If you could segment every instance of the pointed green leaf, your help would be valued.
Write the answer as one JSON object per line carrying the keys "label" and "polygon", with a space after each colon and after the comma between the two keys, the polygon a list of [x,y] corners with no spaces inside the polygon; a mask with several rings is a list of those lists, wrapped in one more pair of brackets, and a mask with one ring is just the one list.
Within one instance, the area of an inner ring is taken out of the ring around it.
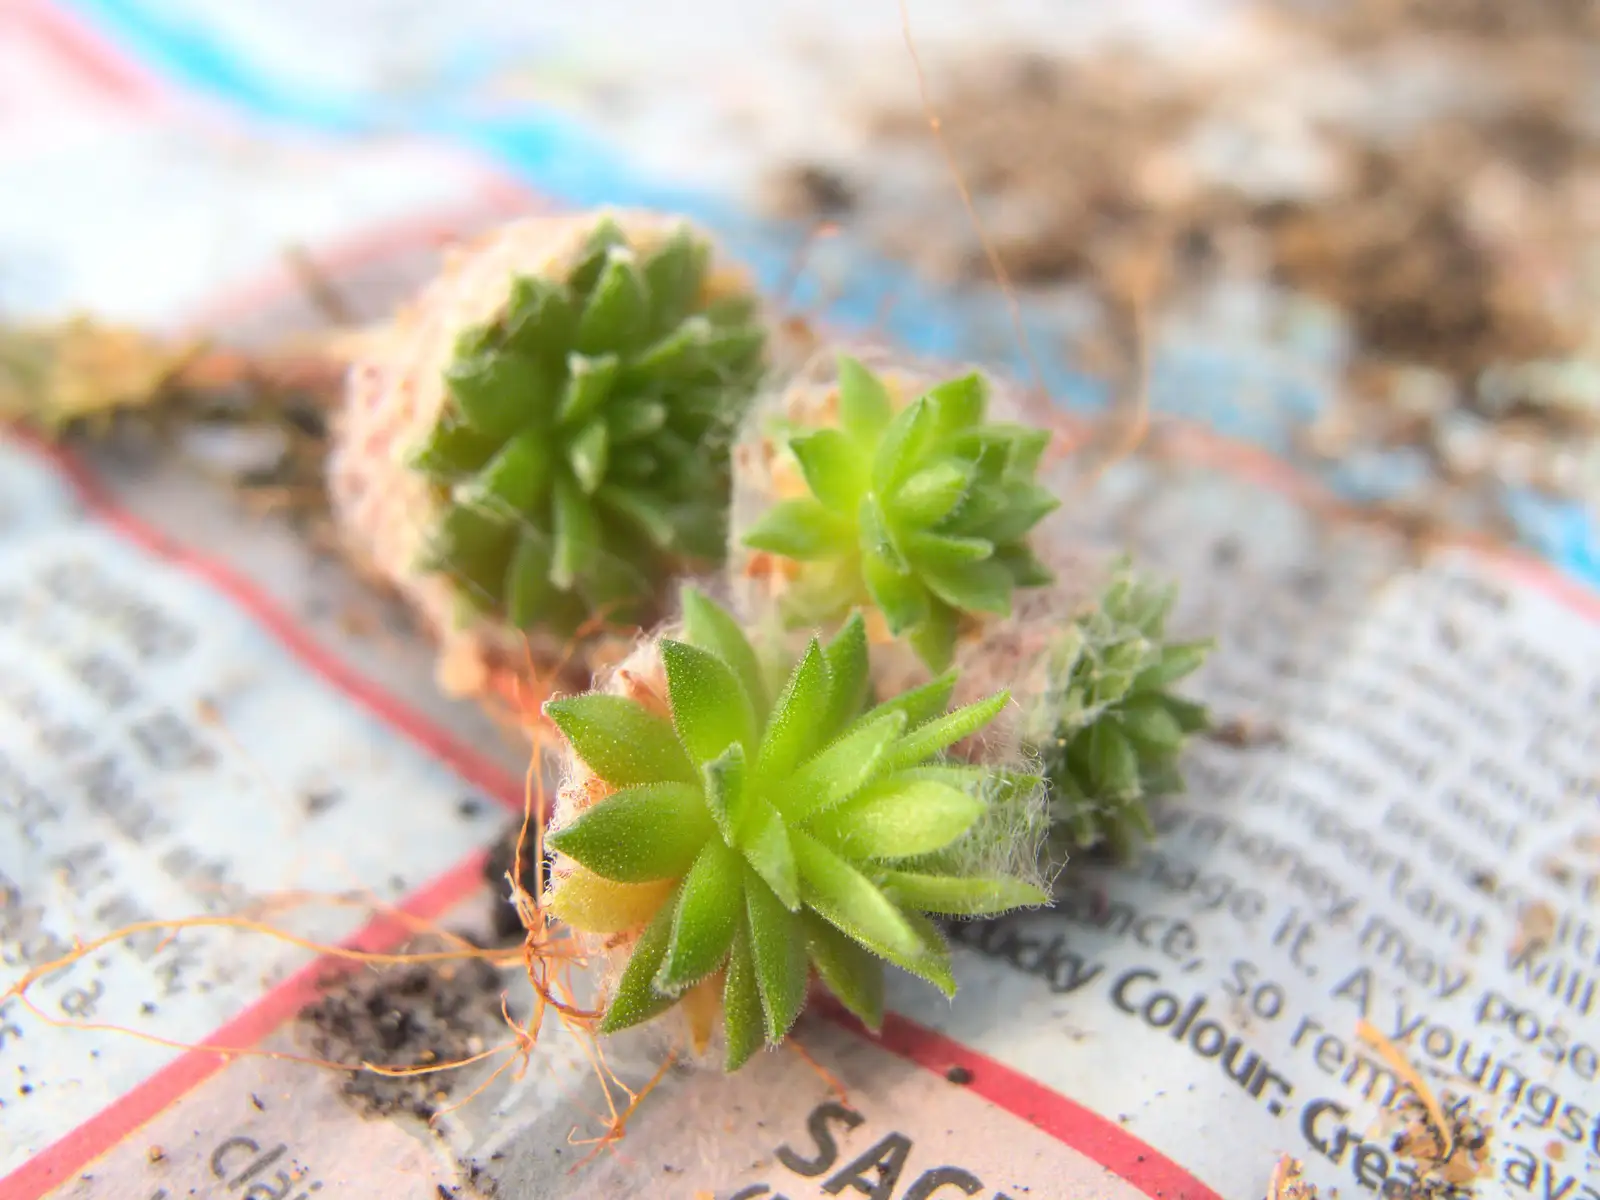
{"label": "pointed green leaf", "polygon": [[516,535],[514,528],[499,517],[474,508],[455,507],[446,512],[428,539],[419,566],[420,570],[445,572],[475,601],[491,606],[498,595],[515,549]]}
{"label": "pointed green leaf", "polygon": [[743,915],[743,878],[740,858],[719,839],[708,840],[684,879],[672,925],[671,941],[653,983],[657,991],[675,996],[719,969],[726,958]]}
{"label": "pointed green leaf", "polygon": [[624,371],[623,382],[637,387],[658,386],[692,380],[704,370],[709,360],[708,345],[715,331],[710,321],[702,316],[691,316],[631,359]]}
{"label": "pointed green leaf", "polygon": [[948,438],[983,421],[986,413],[989,390],[988,382],[981,373],[973,372],[968,375],[944,381],[929,389],[925,397],[934,411],[936,432],[940,438]]}
{"label": "pointed green leaf", "polygon": [[537,530],[527,529],[519,537],[517,547],[507,572],[505,583],[505,613],[507,622],[514,628],[527,629],[539,624],[547,614],[557,594],[549,579],[551,556],[547,538]]}
{"label": "pointed green leaf", "polygon": [[536,430],[530,430],[511,438],[470,483],[457,487],[455,495],[459,502],[478,506],[509,515],[521,516],[531,513],[544,497],[551,477],[551,464],[548,435]]}
{"label": "pointed green leaf", "polygon": [[892,513],[918,527],[932,526],[950,514],[965,495],[972,477],[971,469],[957,462],[940,462],[932,466],[915,472],[887,501]]}
{"label": "pointed green leaf", "polygon": [[747,546],[803,561],[826,557],[848,549],[854,544],[849,526],[815,499],[807,497],[779,502],[766,511],[743,539]]}
{"label": "pointed green leaf", "polygon": [[821,722],[821,740],[832,738],[860,713],[870,688],[869,656],[865,622],[858,610],[852,614],[823,651],[829,670],[830,684],[825,718]]}
{"label": "pointed green leaf", "polygon": [[927,616],[909,634],[911,646],[929,670],[946,670],[953,659],[960,622],[959,614],[948,604],[935,597],[930,603]]}
{"label": "pointed green leaf", "polygon": [[705,803],[718,830],[726,843],[732,847],[735,843],[735,834],[740,825],[744,810],[747,791],[745,754],[741,745],[734,742],[721,755],[704,766],[705,788]]}
{"label": "pointed green leaf", "polygon": [[684,586],[681,595],[686,640],[691,644],[713,653],[732,668],[738,676],[759,717],[765,715],[768,710],[765,679],[753,648],[738,624],[729,613],[697,588]]}
{"label": "pointed green leaf", "polygon": [[1139,790],[1138,756],[1132,745],[1117,726],[1109,721],[1101,720],[1089,728],[1085,735],[1087,760],[1097,788],[1108,798],[1117,799],[1137,795]]}
{"label": "pointed green leaf", "polygon": [[628,244],[627,236],[613,217],[607,214],[600,218],[586,240],[584,252],[569,274],[568,287],[580,297],[586,297],[591,293],[610,259],[610,252],[615,248],[626,248]]}
{"label": "pointed green leaf", "polygon": [[809,955],[824,985],[867,1027],[875,1031],[881,1027],[884,1003],[884,986],[882,964],[872,953],[814,913],[806,910],[801,915]]}
{"label": "pointed green leaf", "polygon": [[619,358],[614,354],[606,354],[590,357],[573,353],[568,360],[568,377],[563,390],[557,414],[558,423],[567,430],[583,426],[601,409],[615,384],[619,369]]}
{"label": "pointed green leaf", "polygon": [[1198,669],[1212,650],[1215,644],[1211,638],[1191,642],[1171,644],[1163,647],[1159,661],[1154,665],[1140,672],[1133,684],[1133,690],[1141,692],[1148,692],[1169,686]]}
{"label": "pointed green leaf", "polygon": [[1036,471],[1044,453],[1052,441],[1052,434],[1049,430],[1025,427],[1017,427],[1011,440],[1011,447],[1006,470],[1014,478],[1020,479],[1032,476]]}
{"label": "pointed green leaf", "polygon": [[890,423],[879,442],[871,467],[871,481],[873,489],[880,494],[892,494],[914,471],[934,432],[934,421],[931,408],[924,400],[918,400],[897,414]]}
{"label": "pointed green leaf", "polygon": [[595,420],[575,436],[568,445],[568,464],[581,489],[587,494],[593,495],[604,479],[606,468],[609,435],[604,420]]}
{"label": "pointed green leaf", "polygon": [[560,730],[581,760],[606,782],[620,788],[660,782],[698,784],[698,776],[670,724],[631,699],[598,692],[547,701],[542,711]]}
{"label": "pointed green leaf", "polygon": [[905,729],[904,713],[889,711],[876,716],[874,720],[837,739],[802,766],[786,783],[774,799],[783,815],[792,822],[802,822],[849,798],[885,767],[892,748]]}
{"label": "pointed green leaf", "polygon": [[898,571],[877,553],[869,552],[862,557],[863,579],[875,605],[880,609],[892,633],[897,635],[913,627],[926,618],[931,601],[924,584],[914,575]]}
{"label": "pointed green leaf", "polygon": [[1206,730],[1210,724],[1209,712],[1204,705],[1174,696],[1162,696],[1161,701],[1186,735]]}
{"label": "pointed green leaf", "polygon": [[478,431],[463,421],[444,417],[434,426],[425,440],[406,455],[404,462],[413,469],[443,482],[454,483],[476,472],[491,460],[501,444]]}
{"label": "pointed green leaf", "polygon": [[969,564],[983,562],[993,555],[994,545],[985,539],[950,535],[928,534],[916,534],[907,542],[908,555],[919,570],[925,571],[930,568],[957,573],[963,572]]}
{"label": "pointed green leaf", "polygon": [[571,292],[558,282],[530,276],[518,276],[513,282],[503,323],[506,348],[542,361],[558,359],[570,342],[576,318],[576,307]]}
{"label": "pointed green leaf", "polygon": [[839,413],[841,424],[851,437],[869,444],[886,428],[893,416],[893,406],[889,392],[881,380],[854,357],[842,353],[838,358],[839,396]]}
{"label": "pointed green leaf", "polygon": [[886,874],[884,888],[901,904],[924,913],[967,916],[993,916],[1018,908],[1049,903],[1049,895],[1038,887],[1013,878],[1003,877],[960,878],[889,870]]}
{"label": "pointed green leaf", "polygon": [[636,944],[599,1027],[601,1033],[610,1034],[643,1023],[671,1007],[676,997],[662,995],[653,988],[653,981],[664,960],[672,933],[678,892],[673,894],[646,928]]}
{"label": "pointed green leaf", "polygon": [[861,501],[857,513],[860,546],[866,555],[878,557],[895,572],[902,573],[910,570],[897,530],[874,494],[867,494]]}
{"label": "pointed green leaf", "polygon": [[658,400],[637,398],[609,405],[606,416],[611,442],[621,444],[646,438],[659,430],[666,424],[668,413],[666,406]]}
{"label": "pointed green leaf", "polygon": [[959,673],[952,670],[945,672],[928,683],[912,689],[878,705],[860,719],[857,724],[863,724],[889,711],[900,711],[906,713],[908,729],[914,730],[944,713],[959,677]]}
{"label": "pointed green leaf", "polygon": [[919,562],[921,576],[934,594],[956,609],[1004,616],[1010,614],[1013,589],[1010,573],[1003,564],[989,559],[947,567],[930,561]]}
{"label": "pointed green leaf", "polygon": [[866,465],[858,448],[844,433],[836,429],[824,428],[808,435],[792,439],[790,445],[810,489],[822,504],[838,513],[852,514],[860,503],[867,484]]}
{"label": "pointed green leaf", "polygon": [[617,791],[581,813],[570,825],[549,835],[546,843],[606,879],[626,884],[678,878],[688,871],[715,830],[699,788],[684,783],[651,783]]}
{"label": "pointed green leaf", "polygon": [[922,942],[897,906],[869,879],[840,856],[805,834],[795,833],[792,840],[802,883],[802,895],[806,905],[840,930],[891,962],[902,964],[922,956]]}
{"label": "pointed green leaf", "polygon": [[659,549],[669,549],[673,544],[678,532],[660,502],[630,487],[607,483],[595,492],[594,499],[597,504],[626,521],[642,533]]}
{"label": "pointed green leaf", "polygon": [[798,764],[817,750],[828,732],[824,725],[831,692],[830,673],[820,644],[814,637],[789,677],[770,714],[758,756],[758,778],[764,781],[781,780],[789,776]]}
{"label": "pointed green leaf", "polygon": [[947,997],[953,997],[958,990],[952,968],[948,944],[937,926],[920,912],[902,906],[902,912],[924,946],[922,955],[905,969],[936,987]]}
{"label": "pointed green leaf", "polygon": [[1046,586],[1054,582],[1055,574],[1038,559],[1031,549],[1021,543],[996,546],[994,558],[1005,566],[1011,577],[1014,588],[1024,588]]}
{"label": "pointed green leaf", "polygon": [[473,357],[455,360],[445,371],[446,384],[459,410],[474,430],[493,441],[502,441],[538,418],[540,413],[550,408],[556,399],[554,383],[548,370],[533,360],[514,353],[490,351]]}
{"label": "pointed green leaf", "polygon": [[670,639],[661,639],[660,649],[667,678],[674,725],[683,744],[694,761],[704,764],[722,755],[729,746],[737,743],[749,753],[756,745],[757,727],[754,712],[741,680],[724,660],[708,651]]}
{"label": "pointed green leaf", "polygon": [[1124,732],[1137,748],[1156,753],[1174,753],[1182,747],[1186,734],[1174,717],[1157,697],[1129,701],[1121,711]]}
{"label": "pointed green leaf", "polygon": [[554,539],[552,557],[551,580],[561,589],[570,591],[579,577],[591,569],[603,550],[601,527],[597,516],[588,499],[575,481],[562,472],[556,476],[553,489],[553,523]]}
{"label": "pointed green leaf", "polygon": [[731,947],[723,993],[723,1015],[726,1047],[724,1067],[727,1072],[738,1070],[763,1044],[763,1011],[749,929],[741,923]]}
{"label": "pointed green leaf", "polygon": [[1010,699],[1009,692],[1002,691],[987,698],[962,707],[931,721],[910,732],[895,746],[890,758],[891,768],[897,770],[917,766],[982,728],[1003,710]]}
{"label": "pointed green leaf", "polygon": [[587,303],[579,316],[573,342],[579,353],[596,354],[615,349],[630,350],[642,343],[649,333],[650,303],[647,287],[631,252],[623,249],[611,250]]}
{"label": "pointed green leaf", "polygon": [[677,326],[689,314],[698,298],[709,254],[708,248],[685,226],[676,230],[646,256],[641,269],[649,292],[651,313],[650,332],[658,335]]}
{"label": "pointed green leaf", "polygon": [[762,878],[787,908],[793,911],[800,907],[799,880],[787,827],[781,816],[766,799],[754,795],[747,804],[739,839],[739,846],[749,864]]}
{"label": "pointed green leaf", "polygon": [[853,860],[892,860],[939,851],[963,836],[986,808],[981,800],[939,781],[891,778],[873,786],[861,795],[813,819],[808,830]]}
{"label": "pointed green leaf", "polygon": [[1040,485],[1029,483],[1005,488],[1003,508],[987,520],[963,523],[963,528],[973,535],[999,543],[1014,541],[1024,536],[1041,520],[1060,506],[1060,498]]}
{"label": "pointed green leaf", "polygon": [[786,1036],[804,1005],[807,976],[806,942],[799,917],[784,906],[758,875],[747,869],[745,892],[748,922],[763,1011],[766,1018],[766,1041],[776,1045]]}

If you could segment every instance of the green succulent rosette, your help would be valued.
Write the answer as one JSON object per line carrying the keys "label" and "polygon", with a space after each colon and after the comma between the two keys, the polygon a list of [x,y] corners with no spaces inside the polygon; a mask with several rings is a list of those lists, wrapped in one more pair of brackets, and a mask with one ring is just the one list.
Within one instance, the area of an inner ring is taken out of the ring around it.
{"label": "green succulent rosette", "polygon": [[615,935],[625,920],[637,932],[600,1024],[608,1034],[648,1021],[710,987],[721,1005],[729,1071],[785,1037],[802,1009],[812,972],[856,1016],[875,1028],[883,1017],[883,963],[892,963],[954,994],[949,949],[928,914],[990,915],[1048,899],[1039,886],[1015,873],[990,871],[1008,797],[1037,792],[1038,779],[946,761],[945,749],[984,727],[1008,700],[1004,694],[949,712],[953,674],[870,707],[867,638],[858,614],[826,645],[815,639],[777,688],[729,613],[692,590],[685,595],[683,640],[659,640],[667,715],[624,695],[593,693],[549,702],[544,709],[606,793],[553,830],[547,841],[562,857],[548,900],[552,912],[578,929]]}
{"label": "green succulent rosette", "polygon": [[1028,547],[1029,531],[1060,503],[1037,479],[1038,464],[1051,436],[1045,430],[987,419],[989,385],[980,373],[936,383],[897,411],[889,385],[855,358],[838,359],[837,420],[832,425],[786,430],[787,449],[798,463],[808,494],[775,500],[743,536],[746,546],[798,562],[795,581],[784,597],[789,617],[798,624],[831,624],[855,606],[871,605],[881,612],[892,635],[906,638],[926,665],[935,671],[948,667],[962,623],[986,615],[1008,615],[1015,589],[1043,585],[1053,578]]}
{"label": "green succulent rosette", "polygon": [[730,439],[762,375],[765,335],[749,295],[717,295],[707,282],[712,248],[686,225],[645,247],[632,244],[621,226],[609,217],[599,220],[581,252],[560,277],[520,276],[510,281],[510,300],[498,318],[464,331],[445,375],[449,401],[408,462],[432,483],[438,507],[417,568],[449,575],[469,611],[490,614],[520,630],[537,626],[566,634],[597,611],[620,620],[647,620],[664,581],[682,564],[720,562],[725,552]]}
{"label": "green succulent rosette", "polygon": [[1123,857],[1142,839],[1154,835],[1146,802],[1151,797],[1185,790],[1178,759],[1189,738],[1209,725],[1205,706],[1172,693],[1172,687],[1200,667],[1213,646],[1212,639],[1176,642],[1165,641],[1165,625],[1176,596],[1176,586],[1159,586],[1133,572],[1124,560],[1094,607],[1077,617],[1050,649],[1047,670],[1048,686],[1031,708],[1027,731],[1051,785],[1053,821],[1077,849],[1102,846]]}

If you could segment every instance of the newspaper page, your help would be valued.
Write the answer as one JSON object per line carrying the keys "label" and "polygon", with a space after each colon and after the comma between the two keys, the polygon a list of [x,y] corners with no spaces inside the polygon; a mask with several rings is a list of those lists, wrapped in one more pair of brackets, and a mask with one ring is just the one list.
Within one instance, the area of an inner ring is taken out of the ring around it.
{"label": "newspaper page", "polygon": [[[1322,1195],[1600,1198],[1600,605],[1579,560],[1396,527],[1203,408],[1158,409],[1146,438],[1073,500],[1072,534],[1183,581],[1177,623],[1221,645],[1194,685],[1222,723],[1185,761],[1189,791],[1156,809],[1157,838],[1129,864],[1070,863],[1051,908],[954,925],[956,1000],[897,975],[883,1029],[871,1034],[819,999],[787,1045],[733,1075],[677,1062],[649,1030],[594,1045],[548,1014],[531,1048],[511,1031],[536,1009],[521,965],[344,962],[320,946],[385,954],[430,931],[490,940],[504,885],[485,856],[524,804],[526,742],[434,688],[429,655],[388,601],[280,523],[260,520],[167,448],[126,441],[67,453],[20,432],[0,433],[0,981],[32,981],[0,1006],[0,1198],[644,1197],[898,1200],[1292,1196],[1285,1156]],[[303,247],[358,314],[377,318],[434,268],[442,244],[519,213],[595,202],[689,204],[658,178],[713,196],[697,210],[734,240],[756,236],[740,210],[751,148],[682,166],[686,146],[736,144],[737,116],[780,138],[779,89],[809,104],[790,6],[776,5],[740,37],[710,3],[702,25],[603,4],[562,14],[500,6],[6,0],[0,8],[0,305],[8,319],[89,312],[155,329],[222,328],[247,341],[308,329],[320,319],[283,255]],[[1309,386],[1336,391],[1335,373],[1242,339],[1163,367],[1165,386],[1279,407]],[[924,353],[982,356],[971,338],[1005,338],[1003,305],[958,327],[937,291],[880,274],[905,293],[888,333]],[[1121,19],[1182,40],[1214,30],[1202,4],[1131,5]],[[1017,36],[1083,37],[1094,17],[1056,18],[1004,4],[991,19]],[[893,7],[836,16],[887,55],[896,49]],[[921,29],[959,38],[975,19],[955,5],[911,4]],[[473,1065],[405,1078],[335,1068],[362,1060]],[[753,40],[772,51],[766,90],[727,63]],[[684,99],[676,112],[639,113],[651,85]],[[780,279],[786,250],[743,242]],[[726,92],[684,84],[716,61]],[[595,97],[630,76],[638,90],[607,107]],[[610,31],[637,16],[639,34],[620,48]]]}

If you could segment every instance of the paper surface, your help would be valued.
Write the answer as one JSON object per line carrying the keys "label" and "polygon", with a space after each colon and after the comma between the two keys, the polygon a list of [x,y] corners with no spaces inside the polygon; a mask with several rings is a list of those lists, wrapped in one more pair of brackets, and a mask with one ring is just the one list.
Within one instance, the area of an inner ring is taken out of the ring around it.
{"label": "paper surface", "polygon": [[[108,1022],[199,1050],[49,1023],[14,999],[0,1009],[0,1197],[272,1198],[441,1195],[932,1198],[1261,1196],[1280,1153],[1304,1160],[1307,1179],[1342,1196],[1419,1194],[1417,1156],[1394,1149],[1409,1071],[1437,1097],[1457,1096],[1491,1133],[1471,1195],[1575,1200],[1600,1196],[1600,600],[1546,563],[1464,546],[1420,547],[1353,514],[1257,448],[1160,420],[1143,451],[1073,502],[1073,535],[1182,579],[1182,627],[1216,634],[1222,647],[1195,687],[1249,744],[1200,743],[1186,762],[1191,792],[1158,811],[1159,837],[1131,868],[1073,865],[1054,910],[958,926],[954,1004],[905,977],[891,982],[892,1017],[875,1040],[821,1006],[805,1017],[796,1042],[735,1076],[673,1066],[605,1148],[606,1102],[583,1046],[549,1018],[525,1074],[507,1072],[429,1127],[414,1115],[364,1116],[335,1071],[293,1060],[312,1053],[299,1012],[329,964],[265,934],[197,928],[135,935],[41,981],[29,994],[49,1018]],[[395,909],[454,929],[483,927],[482,851],[521,798],[518,747],[432,690],[425,649],[396,635],[353,634],[341,613],[380,602],[207,484],[110,453],[74,466],[13,437],[0,443],[0,971],[5,984],[121,923],[229,911],[303,890],[324,901],[266,910],[263,920],[313,939],[383,949],[406,935]],[[313,323],[281,259],[286,243],[306,247],[364,311],[378,313],[432,266],[441,238],[535,206],[650,198],[647,123],[610,125],[629,155],[542,159],[547,186],[529,190],[529,137],[469,117],[513,105],[512,50],[598,78],[591,29],[527,14],[489,38],[501,9],[13,2],[0,8],[0,310],[49,317],[79,308],[160,327],[217,321],[254,336]],[[668,1050],[648,1033],[608,1049],[616,1075],[640,1090]],[[1283,364],[1223,345],[1205,385],[1276,378]],[[452,1083],[446,1107],[467,1097],[501,1059],[488,1059]],[[495,1000],[473,1034],[488,1048],[509,1043]],[[745,169],[733,161],[689,181],[713,194]],[[514,1015],[530,1011],[514,968],[501,979]],[[579,123],[543,132],[546,149],[581,142]],[[380,48],[360,37],[375,19],[397,30]],[[873,18],[892,37],[893,6]]]}

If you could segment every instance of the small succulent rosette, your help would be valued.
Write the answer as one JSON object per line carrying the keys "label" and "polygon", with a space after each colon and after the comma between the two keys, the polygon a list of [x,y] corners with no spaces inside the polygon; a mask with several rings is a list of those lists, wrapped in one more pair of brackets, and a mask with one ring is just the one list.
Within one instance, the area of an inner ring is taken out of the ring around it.
{"label": "small succulent rosette", "polygon": [[924,678],[949,666],[959,641],[975,636],[986,621],[1010,614],[1016,592],[1048,583],[1052,577],[1029,546],[1035,528],[1060,502],[1036,477],[1051,434],[1015,418],[1015,407],[982,373],[971,371],[943,378],[879,357],[870,364],[848,354],[815,359],[780,391],[754,409],[736,447],[732,566],[745,608],[793,626],[833,628],[854,608],[865,612],[872,642],[886,649],[876,668],[908,681],[918,669],[897,659],[912,655]]}
{"label": "small succulent rosette", "polygon": [[1049,783],[1055,847],[1069,852],[1095,850],[1123,859],[1153,833],[1148,806],[1154,798],[1184,791],[1179,757],[1191,737],[1209,725],[1205,706],[1176,693],[1177,686],[1201,666],[1214,645],[1210,639],[1172,640],[1166,630],[1178,590],[1137,570],[1125,556],[1097,568],[1068,547],[1041,547],[1048,559],[1065,564],[1063,578],[1102,580],[1097,590],[1064,583],[1032,594],[1013,618],[987,627],[982,637],[962,647],[957,662],[963,673],[963,691],[1007,685],[1016,697],[1015,719],[1004,732],[1038,761]]}
{"label": "small succulent rosette", "polygon": [[616,626],[649,623],[663,616],[677,573],[719,563],[725,554],[730,442],[764,372],[766,333],[744,275],[718,259],[709,237],[682,220],[646,212],[606,211],[521,219],[458,253],[352,368],[330,459],[330,491],[336,516],[355,558],[408,599],[447,649],[446,661],[469,664],[453,690],[473,690],[472,663],[551,661],[585,622],[597,616]]}
{"label": "small succulent rosette", "polygon": [[868,643],[862,618],[849,618],[827,643],[814,638],[789,670],[759,654],[732,616],[697,591],[685,591],[681,623],[639,646],[597,691],[548,702],[544,711],[564,735],[570,751],[547,841],[557,854],[546,899],[548,911],[582,933],[605,963],[603,1033],[616,1032],[671,1013],[681,1015],[697,1053],[708,1049],[720,1019],[725,1069],[738,1069],[759,1047],[779,1044],[797,1020],[813,977],[870,1027],[882,1020],[884,963],[894,964],[952,994],[950,951],[930,916],[984,916],[1047,901],[1036,862],[1049,823],[1038,777],[1018,764],[976,766],[949,760],[946,748],[981,731],[1009,700],[1003,692],[961,709],[947,707],[956,678],[950,673],[919,689],[870,703]]}

